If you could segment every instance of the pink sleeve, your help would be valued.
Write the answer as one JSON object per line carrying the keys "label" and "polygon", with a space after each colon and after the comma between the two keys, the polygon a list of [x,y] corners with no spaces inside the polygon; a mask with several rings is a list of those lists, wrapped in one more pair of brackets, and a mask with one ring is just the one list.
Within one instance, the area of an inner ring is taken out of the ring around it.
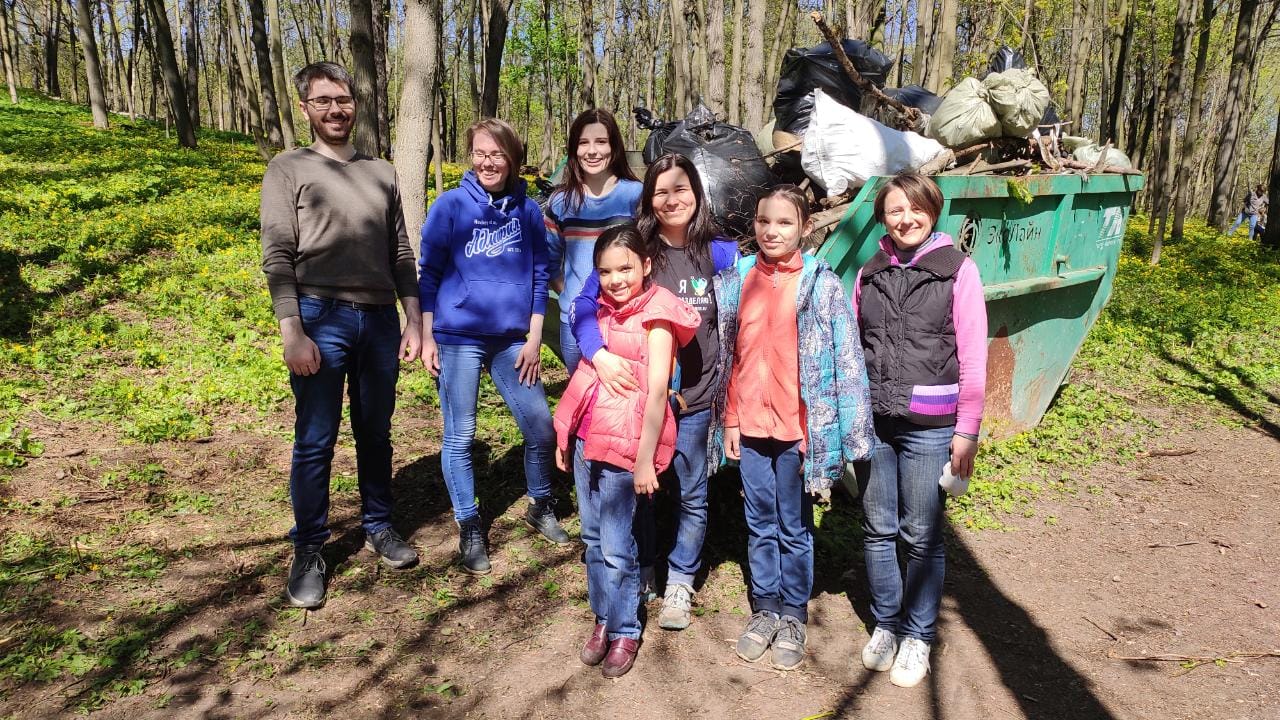
{"label": "pink sleeve", "polygon": [[987,316],[982,284],[976,264],[970,259],[966,259],[957,273],[953,287],[953,314],[959,370],[959,392],[956,431],[975,435],[979,433],[984,408],[987,356]]}
{"label": "pink sleeve", "polygon": [[[856,276],[852,294],[851,295],[851,304],[854,318],[858,320],[859,305],[860,301],[861,283],[862,269],[859,270]],[[859,321],[859,328],[860,326],[860,319]]]}

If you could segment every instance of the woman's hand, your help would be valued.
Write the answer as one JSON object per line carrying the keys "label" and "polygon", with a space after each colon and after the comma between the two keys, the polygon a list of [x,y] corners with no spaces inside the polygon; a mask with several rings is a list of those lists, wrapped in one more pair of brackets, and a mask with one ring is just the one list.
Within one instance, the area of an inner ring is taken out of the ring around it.
{"label": "woman's hand", "polygon": [[632,372],[629,362],[605,349],[601,349],[590,359],[600,381],[611,394],[619,396],[638,389],[638,383]]}
{"label": "woman's hand", "polygon": [[978,446],[976,441],[957,434],[952,437],[950,448],[951,474],[965,479],[971,477],[974,469],[974,461]]}
{"label": "woman's hand", "polygon": [[555,461],[558,469],[564,472],[568,471],[566,452],[564,448],[557,446],[555,453]]}
{"label": "woman's hand", "polygon": [[724,430],[724,451],[727,458],[733,460],[740,460],[740,444],[741,436],[739,427],[726,427]]}
{"label": "woman's hand", "polygon": [[637,495],[644,495],[651,497],[659,488],[658,480],[655,469],[651,464],[646,464],[642,465],[638,465],[633,475],[633,482],[635,491]]}
{"label": "woman's hand", "polygon": [[440,369],[440,362],[438,346],[432,334],[428,332],[423,334],[420,355],[422,364],[430,373],[434,377],[439,377]]}
{"label": "woman's hand", "polygon": [[540,351],[541,343],[540,339],[530,339],[522,347],[516,359],[514,366],[519,372],[519,383],[532,386],[538,382],[540,375]]}

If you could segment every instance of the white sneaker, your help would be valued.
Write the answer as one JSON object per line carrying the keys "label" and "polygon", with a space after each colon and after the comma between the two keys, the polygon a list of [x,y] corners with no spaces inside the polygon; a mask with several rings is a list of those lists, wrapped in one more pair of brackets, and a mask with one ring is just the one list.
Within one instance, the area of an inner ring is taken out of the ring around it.
{"label": "white sneaker", "polygon": [[883,628],[877,627],[862,651],[862,663],[866,669],[878,672],[888,671],[893,664],[899,643],[898,639],[894,634]]}
{"label": "white sneaker", "polygon": [[892,684],[901,687],[913,687],[921,681],[929,670],[929,657],[931,648],[929,644],[918,638],[908,637],[902,640],[900,647],[891,669],[890,680]]}
{"label": "white sneaker", "polygon": [[692,588],[682,583],[674,582],[668,584],[665,593],[662,610],[659,615],[659,627],[669,630],[684,630],[691,624],[691,607],[694,596]]}

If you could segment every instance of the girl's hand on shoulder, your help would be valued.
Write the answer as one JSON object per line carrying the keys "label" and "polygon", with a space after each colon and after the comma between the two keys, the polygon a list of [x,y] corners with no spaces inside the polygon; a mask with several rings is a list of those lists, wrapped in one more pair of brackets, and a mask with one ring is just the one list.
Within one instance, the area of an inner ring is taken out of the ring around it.
{"label": "girl's hand on shoulder", "polygon": [[635,491],[637,495],[645,495],[651,497],[659,488],[658,480],[655,468],[649,463],[638,464],[636,470],[633,474],[633,483]]}
{"label": "girl's hand on shoulder", "polygon": [[532,386],[538,382],[540,375],[540,351],[541,343],[540,339],[530,339],[522,347],[516,359],[514,366],[519,372],[519,383]]}
{"label": "girl's hand on shoulder", "polygon": [[740,460],[740,429],[737,427],[726,427],[724,430],[724,451],[727,458],[733,460]]}
{"label": "girl's hand on shoulder", "polygon": [[950,453],[951,471],[953,475],[964,478],[968,478],[972,476],[974,468],[974,461],[978,446],[978,442],[958,434],[953,436],[950,447]]}
{"label": "girl's hand on shoulder", "polygon": [[638,389],[638,383],[632,372],[630,365],[625,359],[602,348],[590,359],[600,381],[611,394],[619,396]]}

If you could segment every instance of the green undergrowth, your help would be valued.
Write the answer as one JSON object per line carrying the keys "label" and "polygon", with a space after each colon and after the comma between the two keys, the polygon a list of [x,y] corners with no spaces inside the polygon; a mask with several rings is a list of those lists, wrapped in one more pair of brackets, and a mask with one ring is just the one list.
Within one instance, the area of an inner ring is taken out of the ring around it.
{"label": "green undergrowth", "polygon": [[1280,253],[1263,249],[1240,233],[1230,239],[1197,221],[1189,222],[1182,240],[1164,244],[1160,265],[1150,266],[1152,242],[1146,231],[1147,218],[1133,217],[1128,228],[1112,297],[1080,350],[1068,381],[1038,427],[1014,437],[985,444],[980,455],[977,472],[969,494],[951,503],[952,518],[968,528],[1004,527],[1002,515],[1037,515],[1035,500],[1045,493],[1099,492],[1099,486],[1081,481],[1082,471],[1101,462],[1124,463],[1146,446],[1160,444],[1161,421],[1143,408],[1192,408],[1213,422],[1253,426],[1280,436]]}

